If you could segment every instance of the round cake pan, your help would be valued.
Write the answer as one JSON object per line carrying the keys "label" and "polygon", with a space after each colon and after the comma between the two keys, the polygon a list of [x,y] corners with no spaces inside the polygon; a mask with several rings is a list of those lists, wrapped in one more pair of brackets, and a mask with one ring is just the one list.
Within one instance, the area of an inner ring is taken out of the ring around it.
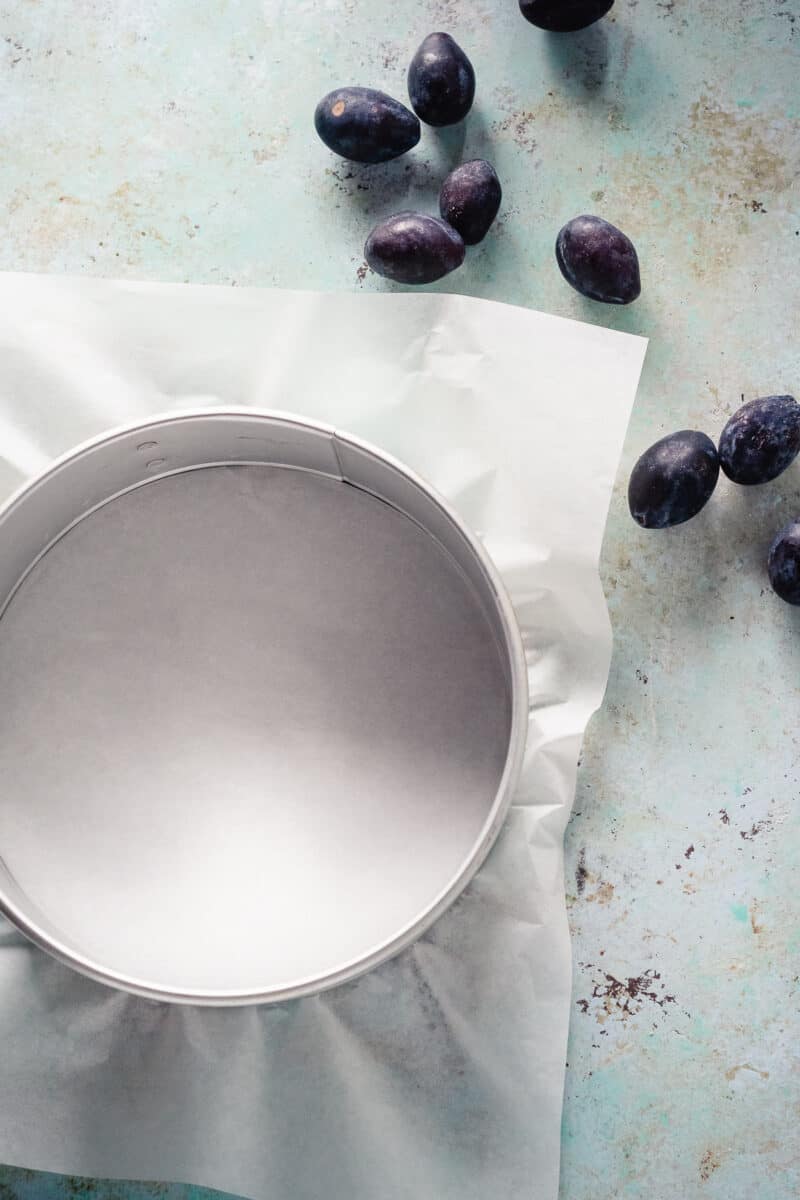
{"label": "round cake pan", "polygon": [[27,936],[58,958],[102,982],[162,1000],[221,1005],[287,1000],[348,981],[412,943],[451,902],[479,867],[499,830],[521,767],[527,715],[526,671],[520,636],[505,590],[482,546],[426,484],[384,453],[330,428],[272,412],[205,410],[162,417],[108,434],[76,449],[23,488],[0,511],[0,908]]}

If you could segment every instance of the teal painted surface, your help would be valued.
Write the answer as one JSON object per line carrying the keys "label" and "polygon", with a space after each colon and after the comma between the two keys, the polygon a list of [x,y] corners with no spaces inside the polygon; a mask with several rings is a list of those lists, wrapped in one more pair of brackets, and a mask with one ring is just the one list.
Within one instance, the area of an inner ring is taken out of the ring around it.
{"label": "teal painted surface", "polygon": [[227,1200],[223,1193],[186,1184],[154,1183],[137,1183],[101,1180],[59,1175],[11,1167],[0,1167],[0,1200]]}
{"label": "teal painted surface", "polygon": [[[772,531],[800,510],[800,466],[766,489],[738,491],[724,481],[706,513],[684,529],[653,535],[637,530],[627,516],[623,493],[631,463],[648,443],[673,428],[700,427],[715,435],[742,396],[800,390],[797,324],[800,251],[800,4],[795,0],[617,0],[612,18],[575,37],[547,37],[521,21],[515,0],[267,1],[125,0],[115,5],[16,0],[0,16],[1,267],[198,282],[367,290],[395,289],[364,271],[361,247],[371,224],[396,208],[434,208],[439,180],[460,157],[489,156],[503,181],[506,201],[497,227],[459,273],[433,287],[514,302],[647,335],[652,340],[608,525],[602,571],[616,636],[607,699],[587,738],[567,848],[567,889],[576,964],[563,1136],[562,1200],[695,1196],[724,1200],[789,1200],[800,1193],[800,987],[798,679],[800,675],[800,617],[764,591],[763,557]],[[462,130],[425,133],[413,155],[381,168],[351,167],[333,158],[314,137],[310,118],[318,96],[339,83],[371,84],[403,97],[405,64],[422,36],[439,27],[452,33],[472,57],[478,76],[477,106]],[[556,270],[551,246],[561,222],[591,210],[621,225],[637,244],[642,262],[643,298],[629,309],[604,309],[571,293]],[[97,1185],[86,1194],[140,1200],[133,1185]],[[27,1196],[13,1172],[0,1177],[13,1197]]]}

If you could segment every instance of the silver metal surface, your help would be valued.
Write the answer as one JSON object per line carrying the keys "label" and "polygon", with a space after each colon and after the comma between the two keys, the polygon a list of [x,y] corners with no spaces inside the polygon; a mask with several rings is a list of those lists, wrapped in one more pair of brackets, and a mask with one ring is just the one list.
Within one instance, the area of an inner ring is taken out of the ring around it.
{"label": "silver metal surface", "polygon": [[425,484],[380,452],[325,427],[274,414],[209,410],[164,418],[105,436],[76,450],[12,498],[0,514],[0,677],[8,703],[0,715],[0,908],[46,950],[96,978],[155,998],[225,1005],[284,999],[347,981],[410,943],[447,907],[478,868],[500,828],[520,767],[528,715],[524,655],[509,601],[482,547]]}

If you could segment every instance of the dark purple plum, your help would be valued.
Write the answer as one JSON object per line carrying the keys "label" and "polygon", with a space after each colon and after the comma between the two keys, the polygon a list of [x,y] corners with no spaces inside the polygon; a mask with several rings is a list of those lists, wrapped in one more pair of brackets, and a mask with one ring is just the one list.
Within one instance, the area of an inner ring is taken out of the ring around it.
{"label": "dark purple plum", "polygon": [[773,480],[789,467],[800,452],[800,406],[791,395],[774,395],[753,400],[745,404],[729,419],[722,432],[719,444],[720,467],[733,482],[743,485],[757,485]]}
{"label": "dark purple plum", "polygon": [[770,548],[768,558],[768,572],[771,585],[778,596],[789,604],[800,605],[800,518],[788,523],[778,532]]}
{"label": "dark purple plum", "polygon": [[544,30],[555,32],[573,32],[587,27],[606,15],[613,6],[614,0],[519,0],[519,6],[523,16],[531,23]]}
{"label": "dark purple plum", "polygon": [[365,258],[374,272],[398,282],[408,284],[424,284],[438,280],[461,265],[465,256],[464,240],[451,226],[438,218],[415,212],[406,211],[391,216],[378,224],[371,232],[365,244]]}
{"label": "dark purple plum", "polygon": [[328,148],[342,157],[359,163],[372,164],[385,162],[404,154],[418,143],[421,132],[420,123],[416,116],[400,102],[377,90],[359,87],[343,87],[330,92],[317,105],[314,118],[316,131]]}
{"label": "dark purple plum", "polygon": [[454,169],[446,178],[441,188],[439,204],[441,217],[457,230],[467,245],[474,245],[483,240],[498,212],[502,197],[502,189],[494,168],[486,160],[476,159],[464,163]]}
{"label": "dark purple plum", "polygon": [[662,438],[643,453],[634,467],[629,481],[628,496],[630,512],[636,522],[644,528],[663,528],[681,524],[696,515],[711,497],[718,479],[719,465],[716,447],[708,436],[698,431],[682,430]]}
{"label": "dark purple plum", "polygon": [[562,274],[569,284],[583,295],[593,300],[614,304],[629,304],[639,296],[641,288],[638,258],[634,245],[622,231],[600,217],[589,215],[580,215],[568,222],[559,232],[556,243],[556,258]]}
{"label": "dark purple plum", "polygon": [[463,120],[472,106],[475,90],[475,73],[470,60],[450,35],[438,31],[426,37],[411,60],[408,73],[408,90],[412,106],[418,117],[427,124],[439,127],[451,125]]}

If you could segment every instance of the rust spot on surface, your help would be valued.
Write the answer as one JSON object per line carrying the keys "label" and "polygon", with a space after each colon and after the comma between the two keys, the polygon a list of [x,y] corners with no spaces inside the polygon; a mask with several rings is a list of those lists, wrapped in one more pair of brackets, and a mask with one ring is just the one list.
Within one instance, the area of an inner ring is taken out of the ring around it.
{"label": "rust spot on surface", "polygon": [[748,1063],[743,1063],[734,1066],[725,1072],[725,1077],[727,1081],[732,1081],[740,1071],[749,1071],[759,1076],[765,1080],[769,1079],[769,1071],[757,1069]]}
{"label": "rust spot on surface", "polygon": [[345,109],[345,104],[344,100],[339,99],[333,106],[331,111],[333,116],[337,117],[341,116]]}
{"label": "rust spot on surface", "polygon": [[596,890],[593,894],[586,897],[587,902],[596,902],[602,905],[609,903],[614,898],[615,892],[614,886],[610,883],[606,882],[601,882]]}
{"label": "rust spot on surface", "polygon": [[684,851],[684,856],[687,860],[690,859],[695,850],[694,844],[690,844],[688,848]]}
{"label": "rust spot on surface", "polygon": [[720,1165],[719,1159],[714,1151],[707,1149],[701,1159],[699,1171],[701,1180],[706,1181],[710,1178],[713,1173]]}
{"label": "rust spot on surface", "polygon": [[585,889],[588,873],[585,860],[585,848],[581,848],[578,859],[575,871],[576,887],[578,895],[582,895]]}
{"label": "rust spot on surface", "polygon": [[[612,1016],[624,1020],[641,1012],[645,1005],[652,1004],[663,1010],[668,1005],[676,1003],[675,996],[668,993],[658,971],[652,968],[636,976],[621,979],[604,970],[594,981],[590,998],[579,1003],[583,1012],[588,1013],[591,1006],[598,1023],[602,1025]],[[592,964],[578,964],[589,968]]]}
{"label": "rust spot on surface", "polygon": [[534,134],[534,127],[536,119],[535,111],[525,110],[512,113],[502,120],[494,123],[492,129],[497,134],[509,134],[517,146],[524,151],[531,152],[535,149],[537,144]]}
{"label": "rust spot on surface", "polygon": [[708,139],[707,152],[701,165],[701,172],[720,180],[729,179],[746,192],[756,192],[766,186],[771,193],[784,191],[792,185],[793,173],[783,153],[781,121],[764,121],[763,115],[726,107],[712,96],[703,95],[690,106],[689,126],[692,131]]}
{"label": "rust spot on surface", "polygon": [[289,136],[289,128],[282,128],[267,137],[260,129],[249,130],[248,137],[252,139],[257,139],[259,143],[251,151],[254,161],[259,165],[278,158],[288,142]]}
{"label": "rust spot on surface", "polygon": [[740,830],[740,837],[744,840],[750,841],[755,839],[762,832],[770,830],[773,826],[772,822],[768,817],[752,824],[750,830]]}

